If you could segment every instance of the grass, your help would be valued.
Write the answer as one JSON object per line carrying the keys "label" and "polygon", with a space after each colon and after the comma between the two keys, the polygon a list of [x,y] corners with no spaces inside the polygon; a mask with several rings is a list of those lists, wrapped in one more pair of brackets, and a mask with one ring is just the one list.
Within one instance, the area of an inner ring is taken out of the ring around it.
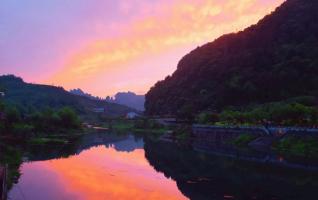
{"label": "grass", "polygon": [[68,142],[69,141],[65,139],[55,138],[33,138],[29,140],[29,143],[35,145],[50,144],[67,144]]}
{"label": "grass", "polygon": [[235,145],[236,146],[240,147],[244,147],[248,146],[249,143],[256,139],[256,136],[255,135],[247,134],[243,134],[239,136],[232,140],[231,143]]}
{"label": "grass", "polygon": [[318,158],[318,138],[311,136],[305,137],[289,136],[285,138],[284,138],[277,142],[273,145],[273,149],[278,152],[287,155],[293,155],[303,157]]}
{"label": "grass", "polygon": [[147,133],[156,135],[160,135],[165,133],[165,132],[169,130],[165,127],[156,123],[155,121],[145,119],[147,120],[117,120],[112,122],[111,126],[112,130],[119,131],[117,132],[130,131],[142,133]]}
{"label": "grass", "polygon": [[112,124],[112,129],[117,130],[131,130],[135,127],[134,126],[133,122],[127,120],[123,121],[121,120],[119,121],[120,120],[116,121],[113,123]]}
{"label": "grass", "polygon": [[147,133],[152,133],[158,135],[156,134],[160,135],[165,133],[169,130],[165,128],[155,129],[146,129],[134,128],[133,131]]}

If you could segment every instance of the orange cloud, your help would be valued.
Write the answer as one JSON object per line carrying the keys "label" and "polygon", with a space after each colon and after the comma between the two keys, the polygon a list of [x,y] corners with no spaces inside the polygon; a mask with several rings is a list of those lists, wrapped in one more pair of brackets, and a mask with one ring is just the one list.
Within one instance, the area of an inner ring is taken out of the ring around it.
{"label": "orange cloud", "polygon": [[[212,40],[225,33],[234,32],[238,31],[256,22],[265,15],[269,13],[276,7],[284,1],[282,0],[276,0],[265,4],[260,2],[264,0],[212,0],[184,1],[178,0],[170,4],[160,4],[151,8],[152,15],[143,16],[128,24],[120,24],[115,26],[120,34],[116,37],[110,38],[106,37],[93,41],[84,48],[73,54],[67,61],[63,70],[58,73],[48,81],[65,86],[67,88],[78,87],[90,84],[97,77],[103,77],[104,85],[110,84],[114,77],[125,77],[126,70],[137,66],[131,65],[148,57],[155,57],[176,48],[187,48],[190,46],[196,46]],[[146,77],[148,73],[162,70],[160,69],[155,69],[151,66],[145,67],[141,70]],[[171,61],[159,60],[154,59],[153,62],[162,62],[162,68],[171,65]],[[144,92],[156,81],[158,77],[154,77],[153,82],[144,86]],[[111,90],[111,86],[109,86],[108,90]]]}
{"label": "orange cloud", "polygon": [[81,155],[72,157],[67,159],[51,160],[53,161],[43,163],[43,167],[54,173],[59,179],[66,193],[75,194],[83,199],[110,199],[108,200],[117,199],[131,199],[146,200],[151,199],[155,200],[164,199],[170,200],[187,199],[178,190],[175,182],[164,177],[163,174],[157,173],[148,163],[144,156],[144,150],[139,149],[129,153],[123,152],[117,152],[112,148],[105,148],[101,146],[81,153]]}

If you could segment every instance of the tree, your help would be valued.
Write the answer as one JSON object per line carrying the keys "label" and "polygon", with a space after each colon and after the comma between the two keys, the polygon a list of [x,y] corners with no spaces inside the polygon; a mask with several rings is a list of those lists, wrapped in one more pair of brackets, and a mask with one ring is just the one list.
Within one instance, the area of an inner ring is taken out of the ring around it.
{"label": "tree", "polygon": [[80,121],[78,117],[74,111],[70,108],[68,107],[66,107],[59,110],[58,115],[60,119],[60,124],[61,122],[62,127],[67,128],[79,128],[80,126]]}
{"label": "tree", "polygon": [[177,117],[180,119],[185,120],[189,122],[193,122],[193,121],[195,117],[195,113],[194,106],[191,105],[191,104],[187,104],[183,106],[179,111]]}
{"label": "tree", "polygon": [[21,120],[21,115],[18,110],[14,107],[9,107],[8,109],[7,107],[5,111],[4,126],[6,130],[10,130],[13,127],[14,123],[19,123]]}
{"label": "tree", "polygon": [[199,114],[197,118],[198,123],[205,124],[210,123],[214,123],[219,121],[219,115],[216,113],[207,112],[203,112]]}

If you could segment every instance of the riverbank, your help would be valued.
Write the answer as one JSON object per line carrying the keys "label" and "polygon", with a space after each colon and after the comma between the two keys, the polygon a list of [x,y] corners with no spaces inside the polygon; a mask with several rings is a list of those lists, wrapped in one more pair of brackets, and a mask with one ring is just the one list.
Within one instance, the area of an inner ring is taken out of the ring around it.
{"label": "riverbank", "polygon": [[88,129],[94,129],[97,131],[102,131],[100,132],[106,131],[119,133],[131,132],[148,134],[153,135],[160,135],[164,134],[168,131],[170,130],[168,126],[159,123],[155,120],[150,119],[146,118],[136,119],[126,119],[118,118],[116,119],[112,119],[104,122],[100,122],[95,124],[90,124]]}
{"label": "riverbank", "polygon": [[197,124],[190,125],[184,124],[173,124],[169,118],[169,121],[159,120],[162,122],[171,126],[175,126],[172,132],[168,132],[161,137],[161,140],[190,145],[202,146],[204,150],[209,150],[209,146],[213,146],[212,149],[215,150],[214,148],[215,144],[228,146],[232,146],[235,148],[249,148],[260,151],[267,152],[271,152],[286,157],[296,157],[302,159],[318,159],[318,129],[306,127],[281,127],[249,126],[221,126]]}
{"label": "riverbank", "polygon": [[215,130],[225,130],[240,131],[244,131],[253,134],[260,134],[276,136],[282,136],[288,134],[293,134],[304,135],[308,134],[313,135],[318,135],[318,128],[304,127],[298,127],[278,126],[245,126],[235,125],[237,126],[229,125],[225,125],[221,126],[213,125],[193,124],[192,127],[194,132],[212,132]]}
{"label": "riverbank", "polygon": [[7,167],[5,166],[1,166],[0,164],[0,200],[6,200],[7,194]]}

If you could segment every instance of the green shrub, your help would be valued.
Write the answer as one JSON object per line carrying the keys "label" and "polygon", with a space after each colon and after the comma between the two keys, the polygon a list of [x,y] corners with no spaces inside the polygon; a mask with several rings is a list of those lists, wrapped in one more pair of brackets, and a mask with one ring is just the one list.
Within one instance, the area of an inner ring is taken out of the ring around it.
{"label": "green shrub", "polygon": [[247,124],[263,124],[269,122],[278,125],[293,126],[297,125],[306,126],[314,125],[317,123],[318,115],[318,110],[316,107],[308,106],[299,103],[291,102],[293,103],[281,102],[276,103],[271,103],[263,105],[256,106],[256,107],[244,110],[226,110],[220,113],[220,121],[225,122],[231,124],[240,124],[238,125]]}
{"label": "green shrub", "polygon": [[34,129],[35,128],[31,125],[26,124],[22,123],[15,123],[12,128],[11,133],[15,135],[14,136],[23,138],[27,138],[27,137],[31,136],[32,133]]}
{"label": "green shrub", "polygon": [[54,119],[58,120],[62,127],[67,128],[75,129],[80,128],[80,121],[78,117],[74,111],[70,108],[69,107],[65,107],[58,111],[57,116],[54,116]]}
{"label": "green shrub", "polygon": [[174,129],[173,133],[176,139],[181,140],[186,140],[190,138],[192,134],[192,127],[187,125],[181,125],[183,126],[178,126],[178,127]]}
{"label": "green shrub", "polygon": [[150,120],[145,118],[146,119],[142,119],[134,121],[134,128],[137,129],[150,129],[148,130],[155,129],[161,129],[165,127],[161,124],[160,124],[154,120]]}
{"label": "green shrub", "polygon": [[204,112],[200,113],[197,117],[197,122],[201,124],[208,124],[212,123],[213,124],[219,121],[219,115],[216,113],[207,112]]}
{"label": "green shrub", "polygon": [[281,153],[305,157],[311,157],[318,158],[318,138],[316,137],[303,137],[289,136],[286,138],[284,138],[274,144],[273,147],[275,150]]}
{"label": "green shrub", "polygon": [[256,136],[251,134],[244,134],[240,135],[232,141],[233,144],[237,146],[244,147],[242,146],[246,146],[251,142],[256,139]]}

